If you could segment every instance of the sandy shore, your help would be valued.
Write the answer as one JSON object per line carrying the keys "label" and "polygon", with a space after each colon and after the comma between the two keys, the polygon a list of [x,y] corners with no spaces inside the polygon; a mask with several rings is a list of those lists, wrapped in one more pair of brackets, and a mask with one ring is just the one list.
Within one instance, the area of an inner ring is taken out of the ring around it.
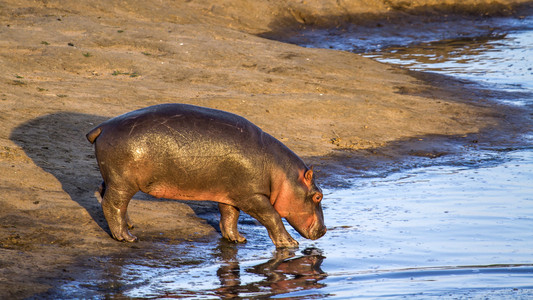
{"label": "sandy shore", "polygon": [[[429,142],[418,146],[404,142],[432,137],[467,137],[501,129],[512,109],[493,106],[483,91],[467,89],[458,82],[438,76],[417,74],[375,62],[352,53],[320,49],[308,49],[274,40],[308,26],[335,26],[340,24],[424,17],[438,18],[451,13],[473,17],[495,14],[514,14],[526,1],[446,1],[447,6],[431,0],[407,1],[345,1],[311,0],[296,3],[283,1],[251,2],[237,0],[211,1],[151,1],[110,4],[106,1],[8,1],[0,2],[0,199],[0,298],[20,298],[47,291],[57,278],[67,278],[94,255],[107,255],[132,247],[149,248],[156,236],[176,242],[217,234],[216,229],[197,217],[189,206],[179,202],[134,200],[129,207],[141,241],[134,246],[113,241],[106,231],[106,225],[94,194],[100,179],[92,147],[85,139],[84,134],[95,125],[115,115],[157,103],[178,102],[212,107],[241,114],[282,141],[306,160],[322,169],[323,180],[344,166],[350,167],[350,159],[374,151],[398,156],[418,147],[417,154],[430,156],[442,150],[440,145]],[[341,152],[344,161],[330,159]]]}

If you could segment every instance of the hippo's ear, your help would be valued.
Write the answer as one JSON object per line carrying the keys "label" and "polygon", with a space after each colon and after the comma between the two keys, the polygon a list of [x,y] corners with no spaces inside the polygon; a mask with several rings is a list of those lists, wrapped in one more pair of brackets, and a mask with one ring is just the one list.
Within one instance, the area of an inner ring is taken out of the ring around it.
{"label": "hippo's ear", "polygon": [[309,187],[312,185],[313,175],[313,167],[312,167],[306,171],[304,175],[304,180],[305,184]]}

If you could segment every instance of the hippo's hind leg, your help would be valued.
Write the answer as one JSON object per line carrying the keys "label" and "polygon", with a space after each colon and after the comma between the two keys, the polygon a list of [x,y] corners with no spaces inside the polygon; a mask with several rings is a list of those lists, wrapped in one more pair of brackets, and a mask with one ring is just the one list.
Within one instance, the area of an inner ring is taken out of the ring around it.
{"label": "hippo's hind leg", "polygon": [[[99,202],[100,201],[102,202],[103,199],[106,191],[106,186],[105,181],[101,181],[103,182],[100,184],[98,192],[99,192],[100,196]],[[134,227],[129,216],[128,212],[126,210],[126,221],[128,228],[129,229],[133,229]]]}
{"label": "hippo's hind leg", "polygon": [[119,241],[135,242],[137,238],[129,232],[128,227],[131,225],[127,214],[127,207],[132,197],[137,191],[133,189],[121,189],[112,184],[108,186],[104,185],[104,193],[102,201],[102,208],[110,229],[112,236]]}
{"label": "hippo's hind leg", "polygon": [[239,209],[233,206],[221,203],[219,203],[219,208],[221,216],[220,221],[220,227],[223,237],[233,242],[241,243],[246,242],[246,238],[244,237],[238,232],[237,225],[239,214],[240,213]]}

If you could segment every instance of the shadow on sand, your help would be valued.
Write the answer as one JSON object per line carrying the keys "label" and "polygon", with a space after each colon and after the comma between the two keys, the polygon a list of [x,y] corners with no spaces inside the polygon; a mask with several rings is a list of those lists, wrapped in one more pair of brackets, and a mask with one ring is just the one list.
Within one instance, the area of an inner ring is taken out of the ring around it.
{"label": "shadow on sand", "polygon": [[92,127],[108,119],[100,116],[68,112],[61,112],[43,116],[29,121],[15,128],[10,135],[10,139],[22,148],[35,164],[58,179],[63,189],[72,199],[85,209],[100,227],[107,232],[108,228],[99,204],[94,196],[94,192],[96,191],[101,180],[92,145],[86,140],[85,135]]}

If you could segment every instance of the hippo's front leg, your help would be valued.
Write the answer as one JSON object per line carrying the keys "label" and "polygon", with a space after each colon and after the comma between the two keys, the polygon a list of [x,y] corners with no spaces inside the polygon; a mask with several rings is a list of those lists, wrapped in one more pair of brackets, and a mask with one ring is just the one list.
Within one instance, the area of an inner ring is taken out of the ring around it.
{"label": "hippo's front leg", "polygon": [[221,216],[220,221],[220,227],[223,237],[227,239],[232,242],[241,243],[247,242],[245,237],[244,237],[238,232],[237,225],[239,214],[239,209],[233,206],[221,203],[219,203],[219,208]]}
{"label": "hippo's front leg", "polygon": [[244,211],[259,221],[261,224],[267,228],[270,237],[277,248],[282,248],[286,247],[290,248],[294,247],[298,247],[298,242],[290,236],[291,235],[287,232],[280,216],[271,204],[269,199],[264,195],[255,195],[253,198],[246,202],[252,204],[245,207],[241,207]]}

